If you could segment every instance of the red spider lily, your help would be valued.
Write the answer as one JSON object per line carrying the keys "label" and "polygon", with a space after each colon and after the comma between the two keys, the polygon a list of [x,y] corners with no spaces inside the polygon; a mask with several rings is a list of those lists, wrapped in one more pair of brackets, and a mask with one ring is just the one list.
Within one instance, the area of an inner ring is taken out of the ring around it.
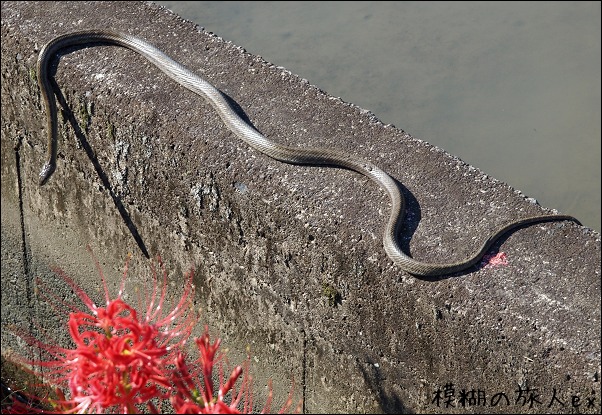
{"label": "red spider lily", "polygon": [[[144,406],[152,413],[162,413],[154,404],[169,400],[177,413],[250,413],[253,409],[251,379],[248,373],[250,358],[241,366],[235,367],[228,379],[224,379],[223,356],[218,353],[220,338],[211,343],[207,325],[203,335],[195,340],[200,355],[195,364],[189,367],[186,363],[186,357],[180,350],[190,336],[193,327],[198,320],[191,308],[193,299],[192,273],[188,274],[182,297],[172,311],[164,315],[163,310],[167,287],[167,273],[159,257],[158,262],[163,275],[162,287],[159,293],[156,268],[152,265],[153,290],[141,303],[144,316],[122,299],[129,262],[128,257],[117,297],[111,300],[106,281],[98,261],[94,256],[95,263],[103,283],[106,307],[98,307],[80,287],[60,269],[54,270],[76,293],[88,309],[84,311],[59,299],[38,280],[41,291],[57,311],[66,307],[70,310],[68,328],[75,347],[70,349],[43,342],[25,332],[16,331],[18,335],[29,344],[39,348],[49,356],[50,360],[19,360],[34,367],[33,373],[47,379],[48,385],[53,388],[54,396],[41,398],[22,393],[19,399],[12,399],[12,405],[2,408],[2,413],[101,413],[105,412],[134,413]],[[215,392],[213,381],[213,370],[218,365],[219,387]],[[293,387],[280,413],[291,407]],[[268,412],[272,398],[272,385],[263,413]],[[41,403],[50,406],[51,410],[47,411],[41,408]],[[240,378],[240,389],[235,387]]]}
{"label": "red spider lily", "polygon": [[[127,261],[119,293],[116,299],[110,298],[106,281],[96,258],[94,259],[104,285],[106,307],[98,307],[82,289],[61,270],[55,270],[79,296],[90,311],[83,311],[52,296],[52,302],[66,305],[71,311],[68,326],[75,348],[69,349],[43,342],[23,332],[16,333],[29,344],[41,348],[54,360],[21,361],[36,367],[33,372],[42,377],[48,377],[50,384],[58,389],[57,399],[46,399],[53,407],[54,411],[60,410],[65,413],[82,412],[100,413],[110,411],[125,413],[137,412],[137,405],[148,403],[153,398],[163,399],[168,396],[171,385],[168,366],[173,364],[176,351],[186,342],[196,321],[195,313],[189,312],[193,297],[192,273],[188,274],[184,292],[179,302],[171,312],[163,316],[163,308],[167,287],[167,274],[160,258],[159,262],[163,275],[163,284],[159,294],[156,271],[152,265],[153,289],[147,304],[145,316],[141,318],[136,311],[122,299],[124,285],[128,267]],[[61,389],[70,391],[68,400],[62,393]],[[49,373],[41,369],[49,368]]]}
{"label": "red spider lily", "polygon": [[[178,393],[171,397],[171,403],[177,413],[189,414],[200,413],[241,413],[237,408],[242,398],[247,392],[244,410],[250,394],[249,385],[248,370],[243,378],[241,388],[237,394],[234,388],[235,384],[243,372],[243,368],[239,365],[234,369],[229,379],[224,384],[223,368],[221,356],[215,356],[221,342],[220,338],[211,344],[207,325],[204,334],[199,338],[195,339],[200,355],[197,364],[192,371],[185,362],[185,357],[181,352],[176,359],[176,369],[174,373],[173,381],[176,386]],[[220,386],[216,397],[214,396],[213,369],[217,363],[219,367],[219,374]],[[229,404],[223,400],[232,391]]]}
{"label": "red spider lily", "polygon": [[[172,380],[176,388],[177,393],[173,395],[170,400],[177,413],[182,414],[236,414],[253,412],[252,383],[249,374],[249,367],[250,357],[246,360],[244,366],[236,366],[232,371],[228,379],[224,381],[223,356],[217,354],[221,341],[219,337],[215,342],[211,343],[207,325],[204,334],[199,338],[195,339],[199,352],[199,357],[197,363],[192,370],[186,363],[184,355],[180,353],[176,359],[176,369]],[[219,388],[216,395],[214,390],[213,377],[213,370],[217,364],[219,372]],[[283,413],[291,407],[293,387],[288,398],[279,413]],[[268,399],[261,413],[269,413],[272,397],[271,384]],[[242,374],[240,389],[236,390],[236,384]]]}

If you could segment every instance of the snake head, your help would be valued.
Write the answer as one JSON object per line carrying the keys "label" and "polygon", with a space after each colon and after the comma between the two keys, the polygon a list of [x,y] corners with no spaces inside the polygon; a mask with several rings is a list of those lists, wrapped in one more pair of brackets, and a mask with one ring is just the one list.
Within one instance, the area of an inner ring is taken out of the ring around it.
{"label": "snake head", "polygon": [[53,173],[55,171],[56,165],[55,163],[47,162],[46,162],[41,170],[39,174],[39,185],[41,186],[45,184]]}

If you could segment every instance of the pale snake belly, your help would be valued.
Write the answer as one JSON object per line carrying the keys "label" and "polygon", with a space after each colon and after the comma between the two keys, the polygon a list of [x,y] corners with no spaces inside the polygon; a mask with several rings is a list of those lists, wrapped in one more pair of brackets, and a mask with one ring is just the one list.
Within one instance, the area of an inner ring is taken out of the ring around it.
{"label": "pale snake belly", "polygon": [[69,33],[56,37],[42,48],[37,63],[37,76],[47,117],[48,148],[47,160],[40,173],[40,185],[45,184],[56,168],[58,127],[57,126],[57,107],[50,80],[49,67],[51,60],[59,51],[72,46],[93,43],[114,45],[127,48],[141,55],[176,82],[207,100],[217,112],[228,129],[251,147],[268,156],[282,162],[301,165],[334,166],[353,170],[369,178],[380,186],[389,195],[391,202],[390,215],[385,227],[383,241],[385,252],[397,266],[408,273],[420,276],[440,276],[464,270],[476,264],[500,236],[513,229],[528,224],[537,222],[570,220],[579,223],[575,218],[567,215],[538,215],[517,220],[502,226],[492,233],[472,256],[461,261],[450,263],[427,263],[418,261],[405,254],[398,243],[397,236],[401,229],[405,212],[405,199],[394,179],[384,171],[375,165],[356,156],[337,150],[318,148],[301,148],[286,146],[267,138],[239,116],[222,93],[210,83],[172,59],[155,47],[145,41],[130,35],[106,30],[88,30]]}

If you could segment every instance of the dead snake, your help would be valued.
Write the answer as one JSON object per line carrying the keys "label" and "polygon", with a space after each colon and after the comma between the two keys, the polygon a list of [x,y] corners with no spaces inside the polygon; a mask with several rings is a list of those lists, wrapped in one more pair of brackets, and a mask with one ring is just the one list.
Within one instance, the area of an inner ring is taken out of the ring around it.
{"label": "dead snake", "polygon": [[404,253],[396,241],[405,211],[405,200],[395,180],[384,171],[375,165],[356,156],[332,149],[314,148],[301,148],[286,146],[268,139],[239,116],[222,93],[210,83],[172,59],[155,47],[145,41],[130,35],[106,30],[87,30],[69,33],[56,37],[42,48],[37,63],[37,76],[47,117],[48,150],[47,159],[40,173],[40,185],[45,184],[56,168],[58,127],[57,126],[57,107],[50,80],[49,67],[51,60],[59,51],[72,46],[86,44],[106,44],[124,47],[141,55],[176,82],[207,100],[217,112],[226,126],[238,137],[250,146],[262,153],[282,162],[300,165],[336,166],[353,170],[368,177],[380,186],[390,197],[392,206],[383,237],[384,248],[389,258],[403,270],[415,275],[424,276],[440,276],[464,270],[476,264],[499,237],[505,233],[520,226],[536,222],[569,220],[579,223],[575,218],[565,215],[539,215],[518,220],[504,225],[496,230],[471,257],[458,262],[442,264],[426,263],[415,260]]}

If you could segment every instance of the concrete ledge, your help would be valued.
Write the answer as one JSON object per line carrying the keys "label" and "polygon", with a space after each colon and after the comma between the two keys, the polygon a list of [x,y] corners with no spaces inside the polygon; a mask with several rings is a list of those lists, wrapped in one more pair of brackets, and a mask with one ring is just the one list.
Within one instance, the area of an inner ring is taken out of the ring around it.
{"label": "concrete ledge", "polygon": [[[45,150],[45,120],[35,79],[35,63],[40,49],[49,39],[72,30],[99,27],[117,29],[147,40],[227,93],[262,133],[287,145],[337,147],[371,160],[403,183],[409,201],[407,227],[401,236],[406,249],[416,258],[438,262],[460,260],[479,247],[484,237],[504,222],[547,211],[504,183],[442,151],[376,119],[371,113],[331,96],[302,79],[154,5],[135,2],[2,2],[2,355],[7,358],[21,345],[3,329],[12,323],[30,327],[33,320],[52,331],[58,329],[34,291],[32,279],[39,276],[50,285],[56,280],[48,267],[58,265],[91,292],[98,289],[99,279],[84,246],[89,243],[116,285],[127,251],[135,254],[134,270],[148,266],[143,254],[164,256],[177,297],[182,273],[195,266],[198,300],[204,319],[232,352],[231,361],[249,345],[257,360],[253,370],[257,385],[274,378],[275,396],[286,398],[292,373],[297,383],[296,392],[307,412],[572,412],[573,396],[580,398],[580,412],[600,412],[600,234],[568,222],[541,224],[523,228],[502,239],[494,249],[507,253],[508,267],[482,267],[438,281],[419,280],[398,270],[384,254],[381,238],[389,207],[387,196],[365,178],[345,170],[283,165],[250,149],[229,132],[207,102],[178,86],[134,53],[115,47],[82,48],[62,56],[55,75],[68,109],[60,123],[58,170],[44,188],[36,185]],[[453,383],[455,409],[433,398]],[[485,406],[460,404],[462,389],[485,401]],[[536,401],[524,404],[517,394],[518,388],[536,390]],[[142,272],[130,280],[132,287],[147,282]]]}

